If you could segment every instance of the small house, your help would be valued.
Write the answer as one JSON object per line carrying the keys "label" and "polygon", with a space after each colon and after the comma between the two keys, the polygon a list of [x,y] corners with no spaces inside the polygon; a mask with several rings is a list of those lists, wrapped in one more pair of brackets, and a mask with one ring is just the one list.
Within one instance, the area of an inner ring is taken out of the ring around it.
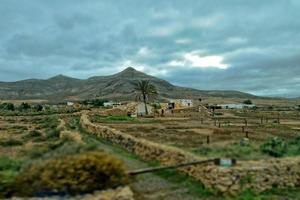
{"label": "small house", "polygon": [[240,109],[249,108],[253,108],[256,106],[253,104],[221,104],[217,106],[221,107],[223,109]]}
{"label": "small house", "polygon": [[111,101],[107,102],[104,102],[103,105],[105,107],[111,107],[115,108],[121,105],[121,103],[120,102],[116,102]]}
{"label": "small house", "polygon": [[193,105],[193,104],[192,100],[188,99],[176,99],[174,100],[169,100],[168,107],[168,109],[172,110],[173,109],[177,109],[181,108],[192,107]]}
{"label": "small house", "polygon": [[74,106],[74,103],[69,101],[67,102],[67,106]]}

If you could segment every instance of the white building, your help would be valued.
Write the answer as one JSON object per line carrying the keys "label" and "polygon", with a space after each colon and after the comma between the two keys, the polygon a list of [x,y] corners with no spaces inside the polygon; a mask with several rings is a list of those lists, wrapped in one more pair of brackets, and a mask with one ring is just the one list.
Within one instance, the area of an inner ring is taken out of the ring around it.
{"label": "white building", "polygon": [[223,109],[237,109],[252,108],[256,106],[257,105],[251,104],[221,104],[216,106],[219,106]]}
{"label": "white building", "polygon": [[192,100],[188,99],[180,99],[179,101],[181,105],[181,106],[186,107],[192,107],[193,105],[193,104]]}
{"label": "white building", "polygon": [[193,104],[192,100],[188,99],[173,99],[169,100],[169,109],[175,109],[179,108],[192,107],[193,105]]}
{"label": "white building", "polygon": [[121,105],[122,104],[118,102],[114,102],[110,101],[108,102],[104,102],[103,105],[105,107],[113,107],[113,108],[117,107]]}
{"label": "white building", "polygon": [[111,102],[104,102],[103,105],[105,107],[112,107],[113,106],[113,102],[109,101]]}
{"label": "white building", "polygon": [[73,106],[75,104],[72,102],[67,102],[67,106]]}

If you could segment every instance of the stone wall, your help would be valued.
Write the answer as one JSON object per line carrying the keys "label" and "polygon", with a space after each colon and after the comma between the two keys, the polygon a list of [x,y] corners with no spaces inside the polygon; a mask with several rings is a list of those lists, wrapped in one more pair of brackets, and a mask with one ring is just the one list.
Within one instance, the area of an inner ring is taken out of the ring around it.
{"label": "stone wall", "polygon": [[[275,159],[259,161],[248,161],[238,162],[236,166],[229,168],[224,168],[216,166],[212,164],[185,167],[178,170],[200,181],[208,188],[224,193],[235,194],[247,189],[251,189],[258,192],[264,191],[273,187],[283,188],[288,187],[295,187],[300,186],[300,157]],[[90,122],[87,114],[83,114],[81,118],[81,123],[83,127],[87,129],[90,133],[102,138],[114,144],[116,144],[146,160],[159,161],[161,164],[166,165],[182,163],[206,159],[206,158],[197,156],[188,152],[179,149],[137,138],[112,128],[101,125],[97,125]]]}
{"label": "stone wall", "polygon": [[60,199],[69,200],[134,200],[134,195],[131,189],[127,186],[125,187],[121,187],[114,189],[105,190],[101,191],[95,191],[94,193],[82,195],[74,196],[67,196],[61,197],[62,196],[43,197],[25,198],[17,197],[10,198],[13,200],[62,200]]}

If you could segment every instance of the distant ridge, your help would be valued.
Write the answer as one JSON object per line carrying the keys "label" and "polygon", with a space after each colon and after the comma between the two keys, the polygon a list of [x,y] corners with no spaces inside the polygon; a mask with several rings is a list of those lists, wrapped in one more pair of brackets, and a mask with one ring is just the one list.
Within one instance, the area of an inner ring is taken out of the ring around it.
{"label": "distant ridge", "polygon": [[146,74],[142,72],[138,71],[131,67],[129,67],[124,70],[113,75],[105,76],[97,76],[82,80],[62,75],[58,75],[45,80],[37,79],[31,79],[14,82],[0,82],[0,98],[6,100],[11,99],[15,100],[36,99],[43,99],[53,101],[63,101],[68,99],[79,100],[91,98],[103,98],[108,99],[129,100],[134,99],[134,83],[140,80],[146,79],[151,81],[151,83],[155,85],[159,93],[159,98],[194,98],[194,99],[206,97],[219,97],[242,98],[256,98],[256,96],[250,94],[237,91],[223,91],[211,90],[213,91],[198,90],[190,88],[178,87],[164,80]]}

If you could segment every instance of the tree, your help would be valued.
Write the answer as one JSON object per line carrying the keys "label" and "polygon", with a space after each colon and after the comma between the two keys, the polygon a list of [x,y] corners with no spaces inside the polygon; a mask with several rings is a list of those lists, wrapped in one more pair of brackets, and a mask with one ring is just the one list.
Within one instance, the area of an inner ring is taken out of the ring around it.
{"label": "tree", "polygon": [[19,107],[20,110],[27,110],[31,108],[31,106],[27,103],[24,102],[22,103],[21,104]]}
{"label": "tree", "polygon": [[148,112],[147,103],[151,97],[156,97],[158,93],[155,86],[151,84],[149,80],[140,80],[142,81],[138,81],[135,85],[135,88],[134,88],[137,95],[136,94],[137,99],[143,102],[145,106],[145,112],[147,116],[148,114]]}
{"label": "tree", "polygon": [[3,103],[2,105],[1,103],[1,107],[0,105],[1,109],[3,109],[13,111],[15,110],[15,108],[14,104],[10,103]]}
{"label": "tree", "polygon": [[38,112],[42,111],[43,110],[43,106],[40,104],[36,104],[38,105],[34,106],[34,109]]}
{"label": "tree", "polygon": [[247,100],[246,100],[242,103],[249,105],[253,104],[251,103],[253,102],[249,99]]}

